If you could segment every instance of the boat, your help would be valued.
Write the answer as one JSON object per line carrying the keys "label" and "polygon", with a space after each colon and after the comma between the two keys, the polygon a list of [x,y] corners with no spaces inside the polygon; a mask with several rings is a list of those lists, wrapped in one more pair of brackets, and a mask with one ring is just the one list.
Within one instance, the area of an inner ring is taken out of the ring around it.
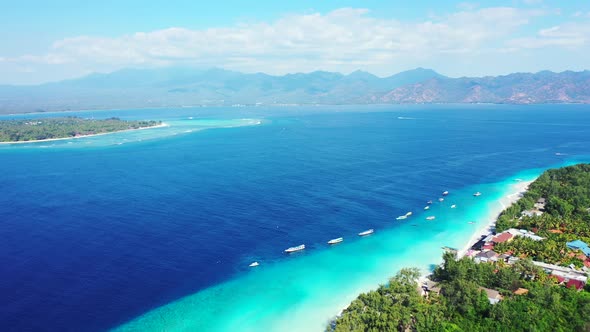
{"label": "boat", "polygon": [[249,263],[249,267],[256,267],[260,265],[259,263],[255,261],[256,262],[254,262],[250,264]]}
{"label": "boat", "polygon": [[450,193],[447,191],[445,191],[441,194],[444,196],[448,195]]}
{"label": "boat", "polygon": [[331,240],[326,243],[330,244],[335,244],[339,243],[343,241],[343,238],[341,237],[337,238]]}
{"label": "boat", "polygon": [[407,219],[407,216],[403,215],[405,216],[399,216],[395,219],[398,220],[402,220]]}
{"label": "boat", "polygon": [[454,203],[452,206],[451,204],[451,208],[454,208],[452,209],[456,208],[456,206]]}
{"label": "boat", "polygon": [[412,215],[414,213],[410,212],[407,212],[405,216],[407,217]]}
{"label": "boat", "polygon": [[431,200],[427,201],[427,205],[428,203],[429,205],[433,203],[433,202],[434,201]]}
{"label": "boat", "polygon": [[439,200],[438,198],[439,202],[443,202],[444,200],[444,198],[439,198]]}
{"label": "boat", "polygon": [[470,222],[467,223],[469,224],[474,224],[475,222],[474,221],[470,221]]}
{"label": "boat", "polygon": [[305,245],[303,244],[298,246],[287,248],[284,252],[286,253],[290,253],[303,250],[305,249]]}
{"label": "boat", "polygon": [[359,236],[364,236],[369,235],[373,233],[374,233],[374,229],[371,229],[358,233]]}
{"label": "boat", "polygon": [[437,217],[433,216],[430,216],[426,217],[426,220],[433,220]]}
{"label": "boat", "polygon": [[477,192],[472,195],[476,197],[481,196],[481,193],[480,192]]}
{"label": "boat", "polygon": [[429,210],[430,208],[430,206],[426,206],[425,205],[424,210]]}

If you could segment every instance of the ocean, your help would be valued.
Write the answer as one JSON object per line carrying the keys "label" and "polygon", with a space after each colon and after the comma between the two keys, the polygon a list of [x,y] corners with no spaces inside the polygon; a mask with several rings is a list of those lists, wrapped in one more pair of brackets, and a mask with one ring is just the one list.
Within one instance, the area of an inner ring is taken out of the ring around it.
{"label": "ocean", "polygon": [[[461,247],[483,223],[501,210],[498,200],[509,194],[517,181],[533,179],[545,169],[590,160],[590,105],[410,105],[406,106],[337,106],[151,109],[90,111],[66,113],[83,117],[163,120],[168,127],[61,141],[0,146],[0,259],[2,270],[0,281],[0,330],[9,331],[319,331],[360,292],[375,288],[402,267],[415,266],[427,271],[440,261],[442,246]],[[305,243],[305,251],[285,255],[283,249]],[[372,227],[376,233],[363,239],[356,234]],[[330,247],[326,241],[344,236],[344,243]],[[437,200],[445,189],[450,192],[443,203]],[[414,214],[406,220],[395,220],[410,210]],[[422,210],[429,199],[435,201],[429,211]],[[261,264],[254,269],[247,266],[254,260]],[[62,116],[56,112],[35,117]],[[476,198],[471,194],[477,190],[483,195]],[[0,118],[32,117],[15,115]],[[436,220],[424,220],[432,214]]]}

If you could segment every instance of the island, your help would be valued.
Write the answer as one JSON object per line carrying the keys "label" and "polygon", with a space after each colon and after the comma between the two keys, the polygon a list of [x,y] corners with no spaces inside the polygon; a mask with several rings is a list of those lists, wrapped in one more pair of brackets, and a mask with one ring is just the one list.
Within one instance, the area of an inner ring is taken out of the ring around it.
{"label": "island", "polygon": [[586,286],[590,264],[590,163],[545,171],[529,188],[516,203],[504,210],[497,220],[496,233],[482,238],[462,257],[448,249],[443,255],[443,263],[435,268],[431,275],[424,278],[416,268],[403,269],[386,284],[371,292],[359,295],[325,330],[334,332],[339,331],[587,331],[590,327],[590,286]]}
{"label": "island", "polygon": [[103,119],[89,119],[77,117],[59,117],[55,118],[19,119],[0,120],[0,143],[12,143],[39,142],[52,140],[77,138],[124,131],[150,128],[163,126],[162,121],[146,120],[124,120],[114,117]]}

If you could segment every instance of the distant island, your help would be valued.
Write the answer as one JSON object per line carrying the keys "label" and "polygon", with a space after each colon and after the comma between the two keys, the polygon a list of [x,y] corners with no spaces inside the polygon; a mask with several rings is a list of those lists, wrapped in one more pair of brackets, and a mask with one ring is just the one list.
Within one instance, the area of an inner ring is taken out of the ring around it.
{"label": "distant island", "polygon": [[38,142],[52,140],[74,138],[111,133],[129,130],[134,130],[162,126],[162,121],[136,121],[122,120],[116,117],[105,119],[85,119],[77,117],[61,117],[59,118],[19,119],[0,121],[0,143],[11,143]]}
{"label": "distant island", "polygon": [[547,71],[535,73],[516,73],[500,76],[454,78],[445,76],[431,69],[419,68],[402,72],[386,77],[379,77],[365,71],[356,71],[346,75],[335,72],[317,71],[309,73],[297,73],[278,76],[261,73],[244,73],[215,68],[204,70],[189,68],[158,68],[154,69],[125,69],[106,74],[92,74],[81,78],[45,84],[25,86],[0,85],[0,113],[13,113],[122,108],[216,106],[270,106],[317,105],[415,104],[432,103],[496,103],[501,104],[590,103],[590,71],[566,71],[558,73]]}
{"label": "distant island", "polygon": [[523,197],[503,212],[497,222],[496,234],[483,237],[464,257],[457,257],[457,253],[449,250],[443,255],[444,263],[437,267],[428,278],[421,277],[418,269],[403,269],[378,290],[359,295],[326,330],[330,332],[360,331],[587,331],[590,326],[590,287],[587,283],[590,261],[590,164],[580,164],[547,171],[531,184]]}

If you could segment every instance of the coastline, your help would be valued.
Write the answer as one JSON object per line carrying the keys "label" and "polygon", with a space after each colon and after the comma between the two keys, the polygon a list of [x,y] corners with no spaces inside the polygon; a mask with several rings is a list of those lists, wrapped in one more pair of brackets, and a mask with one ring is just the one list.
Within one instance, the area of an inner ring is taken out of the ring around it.
{"label": "coastline", "polygon": [[528,189],[529,185],[537,178],[534,179],[525,181],[520,181],[514,184],[510,194],[505,195],[498,200],[499,206],[502,208],[494,209],[488,214],[485,222],[474,232],[464,247],[457,252],[457,257],[461,258],[466,255],[470,248],[480,240],[484,236],[492,235],[495,231],[495,226],[498,218],[504,210],[519,200]]}
{"label": "coastline", "polygon": [[161,122],[163,123],[153,126],[145,127],[130,129],[121,130],[117,131],[101,133],[88,135],[84,135],[72,137],[55,138],[39,140],[22,141],[8,142],[0,142],[0,145],[20,144],[35,143],[41,143],[54,141],[58,141],[74,139],[78,139],[105,135],[125,132],[141,130],[150,129],[160,128],[169,126],[168,124]]}

